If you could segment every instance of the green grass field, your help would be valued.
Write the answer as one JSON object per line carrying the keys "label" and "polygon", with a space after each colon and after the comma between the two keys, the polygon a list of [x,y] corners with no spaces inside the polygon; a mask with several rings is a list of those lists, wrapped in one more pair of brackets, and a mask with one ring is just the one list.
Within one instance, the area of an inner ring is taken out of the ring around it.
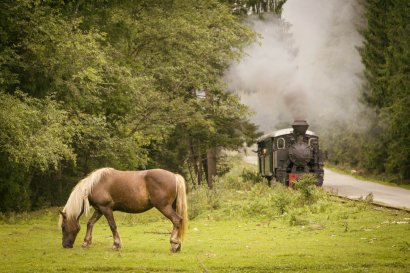
{"label": "green grass field", "polygon": [[410,272],[410,213],[375,207],[364,202],[345,201],[329,196],[319,190],[307,199],[298,192],[278,187],[271,189],[259,183],[255,184],[244,181],[239,165],[218,181],[213,192],[203,188],[191,189],[189,195],[191,220],[181,253],[174,254],[170,252],[169,238],[172,224],[155,210],[137,215],[119,213],[115,214],[124,249],[118,252],[111,250],[112,242],[111,233],[105,219],[101,219],[95,226],[92,246],[88,249],[81,249],[81,244],[85,231],[86,217],[81,218],[82,228],[73,249],[63,249],[61,245],[61,232],[57,226],[58,208],[52,208],[32,213],[2,216],[0,223],[0,240],[2,244],[0,255],[0,272]]}

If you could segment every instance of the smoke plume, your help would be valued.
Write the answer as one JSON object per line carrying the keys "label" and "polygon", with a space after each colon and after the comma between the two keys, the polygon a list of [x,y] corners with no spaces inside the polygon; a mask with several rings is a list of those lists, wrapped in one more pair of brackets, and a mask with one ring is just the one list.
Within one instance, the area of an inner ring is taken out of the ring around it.
{"label": "smoke plume", "polygon": [[290,124],[295,119],[305,119],[314,127],[318,125],[330,124],[338,121],[351,122],[355,120],[362,107],[359,102],[361,89],[363,84],[363,66],[357,47],[362,45],[362,38],[357,29],[361,19],[361,7],[357,4],[357,0],[288,0],[283,9],[282,20],[274,17],[252,18],[249,23],[254,30],[262,35],[261,41],[250,46],[246,51],[247,56],[238,63],[232,65],[225,78],[231,90],[238,93],[243,103],[248,104],[255,113],[253,121],[258,124],[262,130],[267,131],[279,128]]}

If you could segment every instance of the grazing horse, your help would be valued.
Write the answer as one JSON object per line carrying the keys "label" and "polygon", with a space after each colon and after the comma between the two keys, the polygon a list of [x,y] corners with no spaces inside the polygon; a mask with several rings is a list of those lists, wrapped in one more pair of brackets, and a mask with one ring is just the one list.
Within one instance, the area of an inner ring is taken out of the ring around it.
{"label": "grazing horse", "polygon": [[140,171],[121,171],[110,168],[103,168],[94,171],[85,178],[80,181],[74,188],[64,208],[60,213],[59,225],[62,227],[62,244],[64,248],[72,248],[77,235],[80,229],[79,220],[80,216],[85,212],[87,215],[91,205],[95,210],[92,216],[88,221],[86,234],[82,246],[87,247],[92,243],[92,232],[93,226],[103,214],[108,221],[114,240],[113,249],[118,251],[121,247],[121,241],[113,215],[113,211],[121,211],[131,213],[141,213],[155,207],[174,224],[170,239],[171,247],[172,252],[180,251],[188,220],[185,184],[184,178],[180,175],[161,169],[156,169]]}

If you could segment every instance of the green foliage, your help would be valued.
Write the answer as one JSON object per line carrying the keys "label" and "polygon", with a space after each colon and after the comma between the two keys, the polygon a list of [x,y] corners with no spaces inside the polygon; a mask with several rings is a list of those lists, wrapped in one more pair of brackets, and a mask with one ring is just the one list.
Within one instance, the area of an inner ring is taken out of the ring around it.
{"label": "green foliage", "polygon": [[189,210],[189,215],[190,219],[195,219],[205,211],[213,210],[219,208],[223,198],[218,190],[214,189],[209,189],[206,185],[202,185],[195,188],[190,192],[188,196]]}
{"label": "green foliage", "polygon": [[283,5],[285,4],[287,0],[223,0],[229,2],[232,6],[235,13],[240,14],[246,15],[250,13],[257,14],[268,12],[272,12],[279,16],[281,15],[283,9]]}
{"label": "green foliage", "polygon": [[19,164],[27,170],[31,168],[35,168],[44,171],[51,167],[56,168],[61,160],[74,160],[75,156],[71,147],[71,141],[73,133],[67,114],[60,105],[49,97],[42,100],[28,97],[19,91],[13,96],[0,91],[0,147],[2,152],[8,156],[9,160],[15,164]]}
{"label": "green foliage", "polygon": [[410,140],[410,77],[408,71],[410,60],[410,41],[408,33],[410,26],[410,6],[408,1],[392,0],[386,1],[368,0],[363,2],[367,25],[361,30],[364,40],[364,44],[360,51],[364,66],[366,83],[363,87],[363,101],[370,107],[370,111],[364,111],[354,124],[336,124],[332,130],[326,129],[321,132],[321,139],[324,149],[328,151],[328,158],[331,163],[345,165],[355,169],[359,168],[374,175],[387,177],[391,181],[398,183],[408,183],[410,176],[410,148],[409,144]]}
{"label": "green foliage", "polygon": [[30,209],[31,207],[30,201],[29,184],[27,180],[27,174],[24,168],[21,166],[8,161],[7,155],[3,154],[0,154],[0,161],[2,168],[0,168],[0,211],[4,212],[17,211],[22,211]]}
{"label": "green foliage", "polygon": [[292,189],[285,187],[280,184],[276,184],[271,188],[266,181],[255,183],[254,176],[243,175],[245,169],[247,173],[255,173],[257,166],[250,166],[246,163],[237,160],[239,158],[231,158],[231,162],[235,163],[227,174],[218,178],[214,185],[214,189],[210,190],[204,187],[198,187],[192,188],[189,192],[189,213],[190,217],[199,218],[209,217],[209,210],[214,211],[213,216],[217,219],[225,218],[252,217],[271,220],[279,217],[283,217],[291,224],[295,224],[296,219],[302,219],[304,213],[322,213],[328,209],[326,207],[329,201],[329,197],[323,191],[315,186],[316,180],[314,176],[308,175],[301,178],[297,190]]}
{"label": "green foliage", "polygon": [[[38,99],[28,96],[17,90],[14,96],[0,91],[0,160],[2,168],[0,172],[0,211],[19,211],[32,209],[31,197],[34,173],[44,173],[56,169],[61,161],[72,162],[76,159],[72,146],[74,131],[66,111],[62,109],[62,105],[49,97]],[[39,192],[39,197],[44,197],[44,192]]]}
{"label": "green foliage", "polygon": [[315,194],[317,190],[316,184],[317,180],[315,175],[313,174],[304,174],[302,177],[298,178],[297,182],[295,184],[295,190],[296,188],[300,192],[303,199],[307,202],[312,202],[314,198]]}
{"label": "green foliage", "polygon": [[387,50],[389,43],[387,36],[387,26],[385,23],[387,17],[390,1],[367,0],[365,4],[366,11],[367,27],[363,33],[365,40],[365,45],[361,52],[363,62],[366,68],[365,74],[368,84],[368,86],[365,92],[365,98],[368,103],[376,107],[383,107],[387,102],[389,98],[387,96],[387,83],[385,75],[385,71],[386,57],[384,53]]}
{"label": "green foliage", "polygon": [[275,189],[275,194],[271,197],[272,205],[276,208],[278,212],[282,215],[289,210],[293,200],[291,199],[294,199],[291,190],[284,187],[280,185],[277,185]]}
{"label": "green foliage", "polygon": [[260,183],[264,182],[264,178],[263,177],[259,175],[258,171],[246,169],[245,167],[242,172],[240,176],[241,179],[245,181],[253,183],[253,184]]}
{"label": "green foliage", "polygon": [[366,11],[367,26],[363,32],[365,43],[361,53],[365,67],[365,73],[368,85],[365,90],[365,101],[376,110],[377,116],[376,128],[380,128],[380,132],[375,135],[376,139],[371,139],[371,144],[362,155],[377,155],[372,160],[382,167],[376,168],[368,167],[392,174],[396,174],[401,181],[410,178],[410,172],[408,167],[410,163],[410,149],[408,144],[410,140],[410,95],[409,91],[410,85],[410,77],[408,71],[410,60],[410,41],[408,33],[410,29],[410,4],[406,1],[395,0],[387,1],[378,1],[368,0],[365,5]]}
{"label": "green foliage", "polygon": [[[75,183],[83,176],[96,168],[108,166],[124,169],[143,169],[151,167],[162,167],[185,174],[189,172],[185,166],[194,163],[201,166],[204,153],[209,147],[236,148],[247,142],[251,142],[255,135],[256,127],[248,121],[249,111],[234,94],[226,93],[221,77],[231,61],[240,58],[243,48],[255,39],[254,33],[232,14],[229,6],[218,1],[158,1],[149,4],[145,1],[63,1],[8,0],[0,2],[0,105],[0,154],[4,164],[21,175],[14,179],[11,172],[1,177],[1,210],[8,210],[15,206],[16,210],[59,204],[68,194]],[[18,193],[21,199],[11,202],[13,193]],[[52,191],[57,191],[58,198],[53,198]],[[18,201],[25,205],[17,206]]]}

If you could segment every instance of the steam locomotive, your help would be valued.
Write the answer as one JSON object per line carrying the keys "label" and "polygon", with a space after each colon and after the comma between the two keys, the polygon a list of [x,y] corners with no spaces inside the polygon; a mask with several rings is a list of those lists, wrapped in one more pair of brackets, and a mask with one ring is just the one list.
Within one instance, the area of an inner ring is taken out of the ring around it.
{"label": "steam locomotive", "polygon": [[301,175],[308,173],[314,174],[317,180],[316,185],[322,187],[324,175],[323,166],[324,157],[322,152],[319,147],[319,138],[314,132],[306,130],[309,126],[305,120],[295,120],[291,128],[274,131],[261,137],[257,140],[258,150],[258,162],[259,172],[261,176],[266,177],[270,186],[274,179],[278,182],[286,186],[292,186]]}

